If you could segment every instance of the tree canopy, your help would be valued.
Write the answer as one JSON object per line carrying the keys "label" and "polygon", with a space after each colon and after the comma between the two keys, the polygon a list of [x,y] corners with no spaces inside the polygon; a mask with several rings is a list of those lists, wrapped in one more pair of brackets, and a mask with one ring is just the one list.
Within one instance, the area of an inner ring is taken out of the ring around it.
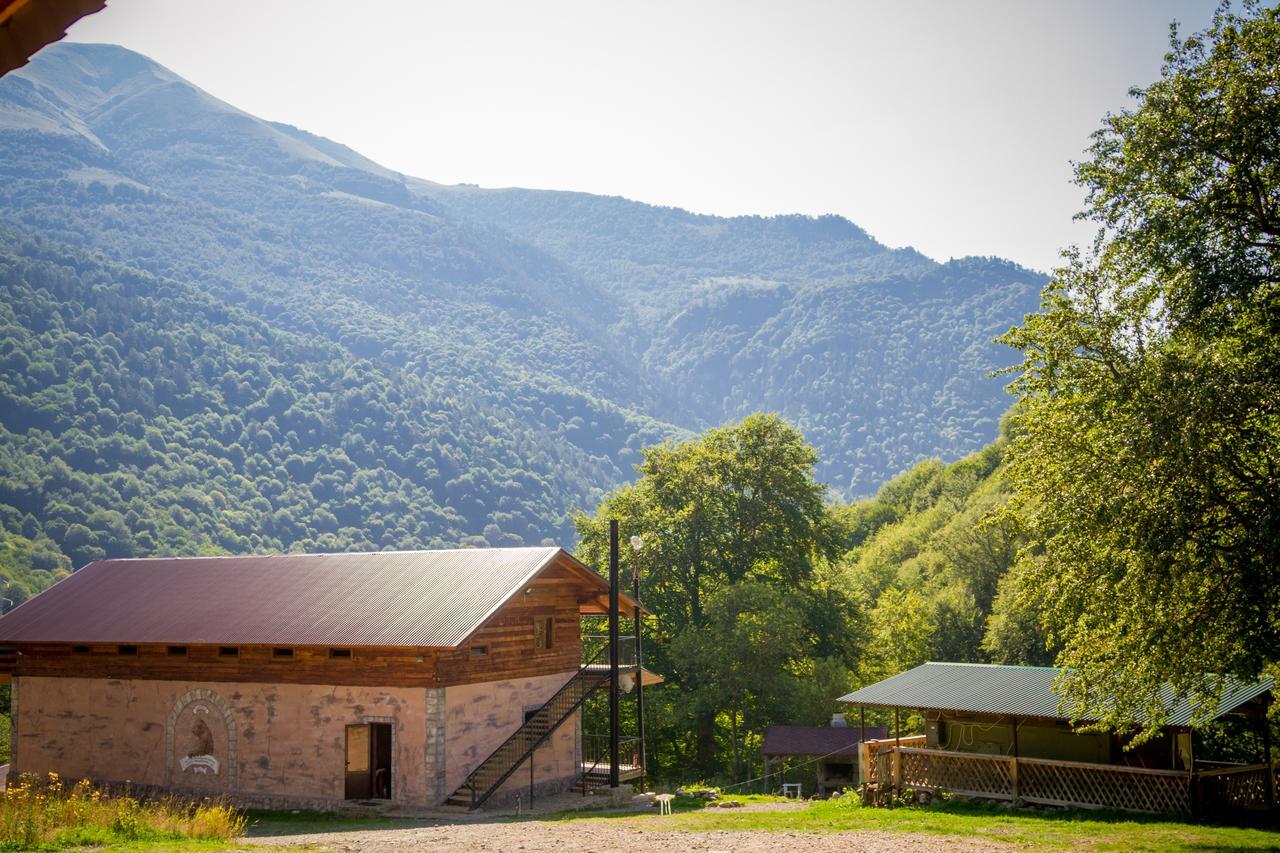
{"label": "tree canopy", "polygon": [[1061,643],[1068,709],[1121,725],[1145,711],[1155,727],[1162,715],[1159,691],[1167,683],[1212,709],[1222,674],[1254,678],[1280,654],[1280,204],[1280,13],[1249,2],[1239,15],[1223,7],[1207,31],[1182,39],[1175,28],[1159,81],[1132,92],[1136,106],[1106,118],[1076,176],[1089,195],[1085,213],[1102,227],[1092,251],[1071,251],[1044,294],[1042,309],[1004,337],[1025,355],[1012,386],[1019,399],[1011,420],[1008,477],[1016,495],[1011,508],[1032,543],[1018,559],[1017,595],[1042,618],[1051,640]]}

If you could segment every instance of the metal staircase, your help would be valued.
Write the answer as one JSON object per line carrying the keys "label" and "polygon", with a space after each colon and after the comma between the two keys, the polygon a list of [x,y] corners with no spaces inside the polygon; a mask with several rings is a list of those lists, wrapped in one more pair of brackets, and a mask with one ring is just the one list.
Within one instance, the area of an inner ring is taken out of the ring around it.
{"label": "metal staircase", "polygon": [[475,768],[458,789],[446,800],[447,804],[475,809],[484,804],[497,790],[561,725],[567,721],[589,696],[609,683],[611,676],[607,663],[608,646],[600,650],[543,705],[529,716],[522,726]]}

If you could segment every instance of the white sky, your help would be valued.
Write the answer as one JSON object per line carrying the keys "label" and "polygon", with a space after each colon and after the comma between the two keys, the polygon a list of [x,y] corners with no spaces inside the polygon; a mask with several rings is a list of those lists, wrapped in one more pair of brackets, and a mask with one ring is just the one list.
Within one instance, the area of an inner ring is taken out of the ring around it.
{"label": "white sky", "polygon": [[1069,160],[1079,156],[1104,113],[1127,105],[1127,88],[1157,77],[1172,18],[1196,30],[1207,24],[1217,0],[986,0],[982,2],[668,1],[511,2],[324,2],[320,0],[110,0],[107,9],[72,26],[70,40],[117,43],[146,54],[222,99],[263,118],[286,122],[337,140],[395,170],[440,182],[582,190],[716,214],[839,213],[891,246],[911,245],[933,258],[993,254],[1047,270],[1064,244],[1089,240],[1091,227],[1070,221],[1082,198],[1070,181]]}

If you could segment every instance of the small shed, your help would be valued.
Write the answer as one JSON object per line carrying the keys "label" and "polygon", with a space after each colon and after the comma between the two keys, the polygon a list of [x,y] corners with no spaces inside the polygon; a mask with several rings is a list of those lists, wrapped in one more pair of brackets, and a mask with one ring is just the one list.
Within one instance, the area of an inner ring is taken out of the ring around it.
{"label": "small shed", "polygon": [[[766,776],[778,769],[779,774],[785,774],[788,760],[798,759],[805,763],[816,763],[816,793],[822,795],[857,785],[859,746],[863,738],[863,729],[840,726],[810,726],[772,725],[767,728],[763,741],[763,750]],[[884,727],[867,727],[864,735],[871,740],[888,736]]]}

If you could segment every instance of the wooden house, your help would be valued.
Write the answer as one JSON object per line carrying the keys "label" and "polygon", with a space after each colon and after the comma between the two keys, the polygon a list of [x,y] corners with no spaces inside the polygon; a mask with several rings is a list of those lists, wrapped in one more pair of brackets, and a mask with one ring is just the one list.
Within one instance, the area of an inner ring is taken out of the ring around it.
{"label": "wooden house", "polygon": [[[12,773],[44,773],[202,795],[225,795],[244,805],[333,809],[347,800],[378,800],[402,806],[475,805],[519,791],[568,789],[582,772],[581,704],[613,679],[606,648],[583,665],[580,618],[609,613],[609,584],[560,548],[545,547],[343,554],[105,560],[92,563],[0,618],[0,665],[13,683]],[[635,617],[637,602],[619,592],[621,613]]]}
{"label": "wooden house", "polygon": [[[932,662],[847,694],[839,699],[857,708],[863,721],[867,707],[893,711],[894,736],[862,745],[862,763],[868,796],[904,788],[942,790],[970,796],[1045,804],[1184,814],[1275,809],[1275,773],[1265,716],[1272,699],[1272,679],[1247,682],[1228,680],[1221,701],[1209,720],[1235,715],[1258,727],[1260,750],[1256,762],[1247,764],[1207,761],[1197,752],[1194,722],[1198,716],[1191,702],[1166,689],[1162,735],[1135,747],[1130,736],[1082,730],[1063,714],[1055,682],[1062,671],[1054,668]],[[900,728],[903,711],[924,717],[924,733],[903,737]]]}

